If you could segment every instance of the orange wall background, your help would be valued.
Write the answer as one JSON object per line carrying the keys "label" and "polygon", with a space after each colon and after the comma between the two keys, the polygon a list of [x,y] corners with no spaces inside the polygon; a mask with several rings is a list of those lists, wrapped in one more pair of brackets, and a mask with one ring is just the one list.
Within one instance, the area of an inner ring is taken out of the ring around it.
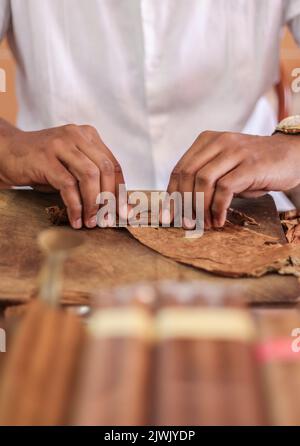
{"label": "orange wall background", "polygon": [[0,116],[5,119],[12,123],[16,123],[15,122],[17,111],[17,103],[15,89],[15,64],[11,53],[7,45],[7,41],[3,41],[0,46],[0,68],[4,69],[6,74],[6,93],[0,92]]}
{"label": "orange wall background", "polygon": [[[4,69],[6,73],[6,93],[0,92],[0,116],[12,123],[15,123],[17,111],[17,103],[15,89],[15,64],[13,58],[5,40],[0,44],[0,68]],[[282,41],[281,54],[281,58],[283,66],[288,78],[292,82],[291,74],[293,69],[299,67],[300,69],[300,51],[289,32],[286,31]],[[294,94],[291,113],[296,114],[300,114],[300,93]]]}

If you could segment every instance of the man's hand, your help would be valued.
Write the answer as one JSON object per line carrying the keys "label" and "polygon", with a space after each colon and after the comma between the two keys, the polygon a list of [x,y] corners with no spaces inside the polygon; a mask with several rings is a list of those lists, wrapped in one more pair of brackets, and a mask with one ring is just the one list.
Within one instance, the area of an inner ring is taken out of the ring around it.
{"label": "man's hand", "polygon": [[207,131],[202,133],[176,165],[171,175],[168,187],[168,192],[193,192],[194,201],[196,192],[204,192],[205,228],[221,227],[225,224],[226,213],[234,196],[253,197],[264,195],[267,191],[276,190],[283,191],[297,186],[300,182],[300,136],[278,134],[268,137],[253,136],[235,133]]}
{"label": "man's hand", "polygon": [[124,184],[124,180],[121,167],[113,155],[103,142],[95,128],[87,125],[70,125],[38,131],[28,132],[21,131],[1,120],[0,125],[0,181],[8,186],[13,185],[17,186],[24,185],[36,186],[45,185],[50,186],[59,191],[68,211],[68,216],[73,227],[77,229],[81,227],[83,223],[89,228],[96,227],[96,215],[99,207],[96,203],[97,195],[102,191],[117,193],[119,184]]}

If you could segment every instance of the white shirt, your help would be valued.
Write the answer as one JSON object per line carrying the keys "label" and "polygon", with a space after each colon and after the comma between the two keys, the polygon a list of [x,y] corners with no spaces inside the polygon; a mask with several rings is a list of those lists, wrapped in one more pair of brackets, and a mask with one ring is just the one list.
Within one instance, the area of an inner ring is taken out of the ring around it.
{"label": "white shirt", "polygon": [[94,125],[122,165],[129,188],[165,188],[171,170],[199,133],[205,129],[236,131],[264,134],[271,133],[277,121],[267,101],[262,97],[278,80],[279,50],[282,26],[287,23],[300,43],[300,0],[18,0],[0,0],[0,37],[7,33],[18,62],[17,83],[19,106],[18,125],[25,130],[34,130],[70,123]]}

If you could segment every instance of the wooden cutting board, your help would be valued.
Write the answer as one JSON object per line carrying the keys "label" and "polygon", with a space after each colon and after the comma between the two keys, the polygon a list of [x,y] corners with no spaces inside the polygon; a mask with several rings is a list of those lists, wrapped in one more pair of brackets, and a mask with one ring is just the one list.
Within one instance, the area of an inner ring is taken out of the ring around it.
{"label": "wooden cutting board", "polygon": [[[175,262],[164,257],[139,243],[124,229],[82,229],[86,240],[84,246],[75,251],[66,263],[63,299],[63,303],[78,304],[87,304],[91,296],[98,289],[141,281],[169,279],[184,280],[205,280],[224,285],[237,284],[241,285],[241,299],[254,303],[264,303],[295,302],[300,294],[299,282],[295,277],[270,274],[261,278],[251,278],[235,279],[219,277]],[[42,257],[37,245],[37,236],[40,231],[51,226],[45,212],[45,207],[60,203],[59,197],[55,194],[45,194],[34,191],[0,190],[0,301],[10,303],[25,302],[36,295],[36,287],[37,275],[41,265]],[[234,207],[255,218],[260,224],[259,230],[269,235],[278,237],[283,243],[285,239],[273,200],[268,196],[252,200],[235,200]]]}

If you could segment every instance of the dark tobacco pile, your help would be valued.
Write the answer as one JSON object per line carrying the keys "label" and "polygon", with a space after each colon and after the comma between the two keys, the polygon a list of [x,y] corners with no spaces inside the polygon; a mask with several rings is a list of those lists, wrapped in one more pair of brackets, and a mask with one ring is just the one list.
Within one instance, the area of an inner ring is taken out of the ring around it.
{"label": "dark tobacco pile", "polygon": [[229,208],[227,214],[227,219],[232,223],[241,226],[247,226],[252,225],[259,226],[259,223],[253,218],[249,216],[244,213],[239,211],[232,208]]}
{"label": "dark tobacco pile", "polygon": [[61,225],[65,225],[69,223],[69,221],[66,208],[61,208],[58,206],[53,206],[45,208],[48,217],[52,224],[59,226]]}
{"label": "dark tobacco pile", "polygon": [[287,239],[289,243],[299,244],[300,242],[300,210],[292,210],[280,213],[280,217],[283,228]]}

